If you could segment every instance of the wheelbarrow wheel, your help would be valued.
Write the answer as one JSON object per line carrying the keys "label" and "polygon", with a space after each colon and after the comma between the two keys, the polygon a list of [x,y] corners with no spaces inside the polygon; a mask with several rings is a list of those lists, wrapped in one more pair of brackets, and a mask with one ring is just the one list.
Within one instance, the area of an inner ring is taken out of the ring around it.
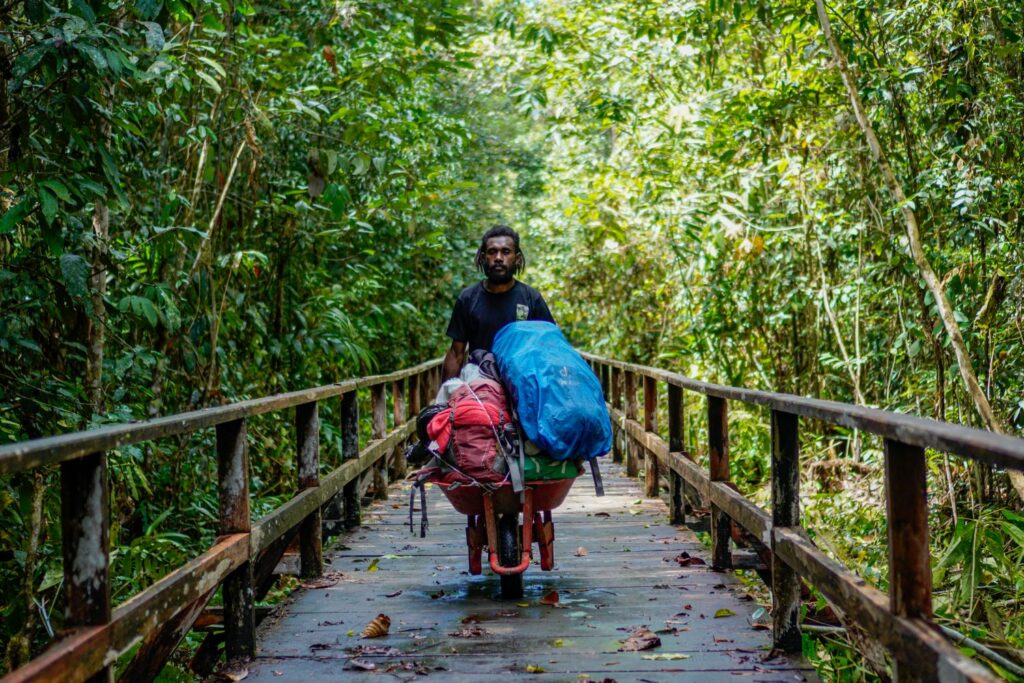
{"label": "wheelbarrow wheel", "polygon": [[[514,567],[520,563],[521,556],[519,546],[519,523],[517,514],[504,514],[499,518],[497,526],[499,564],[504,567]],[[523,595],[523,574],[500,575],[501,599],[520,599]]]}

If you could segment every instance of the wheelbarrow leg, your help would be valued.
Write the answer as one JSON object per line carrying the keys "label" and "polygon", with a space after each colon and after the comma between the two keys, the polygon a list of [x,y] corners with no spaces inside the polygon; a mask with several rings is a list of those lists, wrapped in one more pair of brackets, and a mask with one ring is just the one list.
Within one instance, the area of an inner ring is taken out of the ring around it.
{"label": "wheelbarrow leg", "polygon": [[533,525],[536,538],[539,547],[540,563],[542,571],[551,571],[554,566],[554,555],[553,551],[554,535],[554,530],[552,518],[550,510],[542,513],[535,513]]}
{"label": "wheelbarrow leg", "polygon": [[467,520],[466,535],[468,551],[469,573],[472,575],[480,575],[482,572],[482,550],[484,535],[484,531],[481,526],[479,516],[473,515],[468,515]]}

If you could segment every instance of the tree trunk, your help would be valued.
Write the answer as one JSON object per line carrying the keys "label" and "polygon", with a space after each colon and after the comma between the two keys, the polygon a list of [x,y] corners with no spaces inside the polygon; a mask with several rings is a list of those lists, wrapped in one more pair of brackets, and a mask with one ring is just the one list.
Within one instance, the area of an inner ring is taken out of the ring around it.
{"label": "tree trunk", "polygon": [[104,200],[97,200],[93,213],[92,225],[96,241],[92,257],[90,283],[90,295],[92,311],[87,330],[87,350],[86,386],[90,411],[94,414],[104,413],[103,370],[106,319],[105,300],[107,273],[106,252],[109,229],[109,210]]}
{"label": "tree trunk", "polygon": [[[893,170],[868,118],[846,60],[835,39],[823,0],[815,0],[819,21],[850,99],[854,113],[885,181],[894,196],[904,218],[911,255],[920,273],[937,304],[940,317],[951,343],[965,388],[985,426],[992,431],[1003,433],[1003,429],[977,379],[962,335],[955,318],[953,310],[940,280],[931,265],[924,251],[917,218]],[[1010,479],[1019,496],[1024,500],[1024,473],[1009,470]]]}

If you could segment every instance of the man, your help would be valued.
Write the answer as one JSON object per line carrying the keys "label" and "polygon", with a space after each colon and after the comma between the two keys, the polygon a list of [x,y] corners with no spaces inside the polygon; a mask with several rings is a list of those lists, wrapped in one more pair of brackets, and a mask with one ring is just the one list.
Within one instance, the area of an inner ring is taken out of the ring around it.
{"label": "man", "polygon": [[483,235],[475,260],[475,265],[487,278],[462,290],[456,300],[447,332],[452,341],[443,363],[443,380],[458,376],[467,354],[477,349],[489,350],[498,331],[508,323],[521,320],[554,321],[545,301],[537,290],[515,279],[515,275],[523,270],[526,264],[517,232],[506,225],[495,225]]}

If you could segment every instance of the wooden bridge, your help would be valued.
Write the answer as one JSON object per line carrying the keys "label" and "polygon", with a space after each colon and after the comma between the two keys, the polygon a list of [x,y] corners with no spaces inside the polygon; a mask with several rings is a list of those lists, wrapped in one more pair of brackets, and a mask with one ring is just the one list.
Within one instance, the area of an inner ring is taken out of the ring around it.
{"label": "wooden bridge", "polygon": [[[440,379],[438,360],[398,372],[157,419],[0,447],[0,474],[60,464],[66,632],[37,658],[4,678],[3,682],[111,680],[144,681],[153,680],[190,630],[207,633],[191,662],[200,676],[227,661],[254,680],[423,676],[475,680],[488,673],[553,680],[673,680],[689,672],[692,680],[803,680],[815,677],[801,658],[800,582],[814,586],[842,615],[843,623],[885,646],[899,680],[992,681],[993,674],[949,643],[932,620],[925,448],[1008,468],[1024,469],[1024,440],[871,408],[705,383],[663,370],[585,355],[602,382],[617,435],[604,498],[596,498],[582,479],[557,515],[559,537],[555,572],[530,570],[522,603],[495,601],[496,578],[463,576],[463,523],[437,494],[431,499],[432,534],[422,541],[402,529],[404,499],[382,503],[406,474],[402,450],[415,431],[411,417],[429,400]],[[107,452],[124,445],[194,433],[215,428],[220,505],[217,541],[209,550],[114,608],[110,599]],[[891,594],[884,595],[819,550],[800,527],[798,429],[802,418],[860,430],[884,438]],[[296,495],[256,522],[250,515],[247,419],[288,410],[295,416]],[[736,401],[768,408],[772,435],[772,510],[764,512],[730,486],[728,405]],[[321,478],[319,404],[339,400],[343,463]],[[756,568],[772,590],[771,618],[763,631],[730,568]],[[281,572],[298,573],[305,587],[274,611],[260,607]],[[683,436],[695,420],[702,420],[710,468],[697,466]],[[688,508],[707,508],[711,547],[707,554],[686,525]],[[359,639],[360,631],[377,613],[391,616],[391,632],[385,639]],[[359,403],[369,406],[369,441],[361,446]],[[323,536],[348,529],[325,560]],[[657,637],[661,647],[631,651],[633,645]],[[223,608],[208,607],[219,589]],[[659,406],[668,423],[658,429]],[[379,501],[364,509],[365,494]],[[686,412],[699,402],[700,416]],[[644,488],[636,483],[642,463]]]}

